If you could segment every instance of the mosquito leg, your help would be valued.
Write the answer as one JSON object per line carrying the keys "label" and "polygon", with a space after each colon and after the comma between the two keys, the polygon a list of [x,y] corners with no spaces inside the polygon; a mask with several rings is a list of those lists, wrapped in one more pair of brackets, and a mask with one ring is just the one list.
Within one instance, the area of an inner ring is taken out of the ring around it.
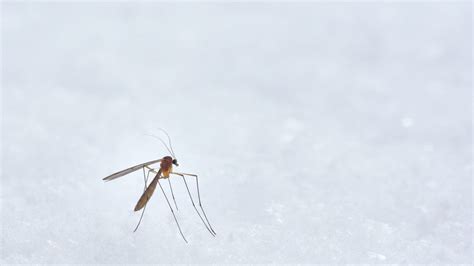
{"label": "mosquito leg", "polygon": [[[154,169],[147,170],[149,171],[147,173],[145,178],[145,167],[141,168],[143,169],[144,183],[145,183],[144,187],[144,191],[146,190],[147,186],[147,181],[149,177],[150,172]],[[141,222],[146,208],[146,203],[143,209],[138,223],[136,227],[133,232],[136,232]]]}
{"label": "mosquito leg", "polygon": [[163,195],[164,195],[166,200],[173,215],[174,219],[176,223],[180,233],[185,242],[188,243],[182,231],[177,219],[173,210],[167,196],[161,184],[158,179],[158,184],[159,184],[161,191],[162,189]]}
{"label": "mosquito leg", "polygon": [[145,168],[149,169],[150,172],[157,174],[159,172],[155,171],[157,170],[148,166],[144,166]]}
{"label": "mosquito leg", "polygon": [[208,231],[210,232],[212,236],[215,236],[215,234],[213,230],[211,230],[204,220],[201,215],[197,209],[191,194],[185,178],[183,174],[177,173],[171,173],[178,175],[182,177],[189,195],[190,199],[195,210],[198,215]]}
{"label": "mosquito leg", "polygon": [[203,214],[211,229],[214,233],[215,234],[216,234],[209,221],[203,207],[201,202],[199,186],[198,177],[199,176],[195,175],[194,176],[196,179],[196,184],[197,188],[198,196],[199,205],[203,213]]}
{"label": "mosquito leg", "polygon": [[198,202],[201,210],[205,218],[205,219],[209,225],[210,228],[213,232],[216,236],[216,234],[209,221],[202,205],[200,195],[199,185],[198,176],[194,174],[182,173],[180,173],[180,174],[188,176],[192,176],[196,178],[196,184],[198,196]]}
{"label": "mosquito leg", "polygon": [[177,211],[178,211],[178,209],[177,205],[173,191],[171,184],[170,178],[167,178],[168,180],[169,185],[173,200]]}
{"label": "mosquito leg", "polygon": [[147,186],[147,181],[149,177],[149,174],[152,170],[153,172],[153,169],[148,167],[147,168],[149,169],[145,177],[145,167],[141,168],[143,169],[144,183],[144,191],[146,190]]}

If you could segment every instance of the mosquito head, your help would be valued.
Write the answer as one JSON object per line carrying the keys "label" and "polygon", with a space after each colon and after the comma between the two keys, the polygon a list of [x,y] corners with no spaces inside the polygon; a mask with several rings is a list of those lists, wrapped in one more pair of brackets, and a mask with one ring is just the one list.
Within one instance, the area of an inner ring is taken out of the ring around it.
{"label": "mosquito head", "polygon": [[172,162],[174,165],[179,166],[177,159],[173,159]]}

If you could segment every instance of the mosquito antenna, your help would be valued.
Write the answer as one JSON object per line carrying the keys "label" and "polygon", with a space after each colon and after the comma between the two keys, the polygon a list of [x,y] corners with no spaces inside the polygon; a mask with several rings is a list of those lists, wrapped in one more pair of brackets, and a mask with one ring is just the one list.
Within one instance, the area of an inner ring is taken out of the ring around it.
{"label": "mosquito antenna", "polygon": [[165,130],[161,128],[156,128],[159,130],[166,134],[166,135],[168,139],[169,145],[172,152],[173,157],[177,158],[176,157],[174,151],[172,147],[171,139],[169,135]]}
{"label": "mosquito antenna", "polygon": [[160,141],[165,147],[171,155],[173,155],[174,158],[174,154],[166,144],[160,137],[150,134],[144,134],[147,136],[155,138],[159,140],[160,140]]}

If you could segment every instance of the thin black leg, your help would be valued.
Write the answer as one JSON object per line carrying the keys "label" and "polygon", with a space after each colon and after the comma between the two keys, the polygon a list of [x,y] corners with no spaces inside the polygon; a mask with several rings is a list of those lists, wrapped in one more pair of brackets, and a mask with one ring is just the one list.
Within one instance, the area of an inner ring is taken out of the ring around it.
{"label": "thin black leg", "polygon": [[167,178],[168,180],[169,185],[173,200],[177,211],[178,211],[178,208],[175,198],[171,184],[170,178]]}
{"label": "thin black leg", "polygon": [[215,234],[216,234],[209,221],[203,207],[201,202],[199,186],[198,177],[197,175],[190,175],[193,176],[196,178],[196,183],[197,187],[198,197],[199,205],[207,222],[208,223],[210,228],[214,233]]}
{"label": "thin black leg", "polygon": [[163,188],[161,184],[158,179],[158,183],[168,204],[170,209],[172,213],[178,228],[181,235],[185,242],[188,243],[188,242],[184,236],[184,235],[179,224],[174,212]]}
{"label": "thin black leg", "polygon": [[208,231],[209,231],[212,236],[215,236],[215,233],[209,227],[204,220],[199,212],[196,207],[193,199],[189,189],[188,185],[184,176],[185,175],[177,174],[182,176],[184,182],[190,199],[195,210],[202,222],[205,226]]}
{"label": "thin black leg", "polygon": [[[152,169],[148,170],[149,171],[147,173],[145,178],[145,169],[143,166],[142,170],[143,168],[144,181],[145,185],[144,183],[144,191],[146,190],[147,186],[147,181],[149,177],[149,173],[153,170]],[[136,227],[133,232],[136,232],[138,228],[139,227],[143,217],[146,207],[147,204],[146,203],[143,209],[138,223]]]}

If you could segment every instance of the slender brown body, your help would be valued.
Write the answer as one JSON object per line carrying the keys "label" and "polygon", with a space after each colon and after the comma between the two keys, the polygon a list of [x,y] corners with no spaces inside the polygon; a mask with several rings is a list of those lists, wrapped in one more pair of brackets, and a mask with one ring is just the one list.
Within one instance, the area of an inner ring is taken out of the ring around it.
{"label": "slender brown body", "polygon": [[169,156],[166,156],[161,159],[160,166],[160,168],[154,179],[152,181],[148,187],[144,192],[137,203],[134,209],[134,211],[138,211],[144,207],[149,200],[153,194],[159,179],[164,178],[169,178],[170,173],[172,172],[173,158]]}
{"label": "slender brown body", "polygon": [[147,188],[142,195],[136,205],[134,209],[134,211],[137,211],[143,208],[149,200],[153,194],[159,179],[161,174],[161,169],[160,169],[155,177]]}

